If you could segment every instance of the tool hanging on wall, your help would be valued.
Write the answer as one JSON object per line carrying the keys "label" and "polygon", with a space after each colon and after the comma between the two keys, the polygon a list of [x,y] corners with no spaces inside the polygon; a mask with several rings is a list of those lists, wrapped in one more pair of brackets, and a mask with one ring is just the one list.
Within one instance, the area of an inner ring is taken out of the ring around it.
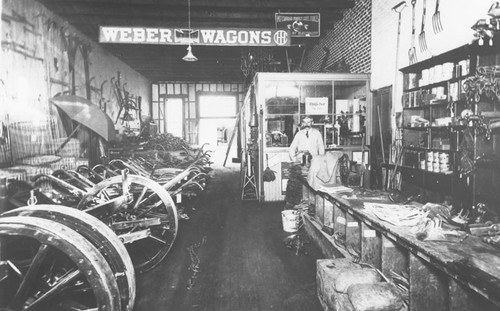
{"label": "tool hanging on wall", "polygon": [[426,9],[426,1],[428,0],[423,0],[422,23],[421,21],[421,31],[419,35],[419,40],[420,48],[421,52],[423,52],[428,49],[427,48],[425,33],[425,29]]}
{"label": "tool hanging on wall", "polygon": [[[392,101],[393,105],[398,102],[399,96],[398,97],[399,91],[398,82],[401,81],[399,67],[399,57],[401,26],[401,21],[402,11],[407,7],[406,1],[402,1],[392,8],[398,15],[398,19],[397,42],[396,46],[395,69],[395,76],[392,91]],[[393,134],[393,145],[398,145],[402,142],[399,138],[401,137],[401,126],[396,126],[395,132]],[[397,158],[389,156],[389,163]],[[398,125],[397,117],[398,113],[395,111],[396,123]]]}
{"label": "tool hanging on wall", "polygon": [[130,112],[131,109],[135,111],[138,109],[135,100],[131,97],[129,92],[125,88],[126,84],[121,84],[120,74],[119,71],[116,80],[115,77],[111,78],[111,82],[117,102],[120,107],[119,111],[116,118],[115,123],[116,124],[120,118],[123,111],[122,124],[126,121],[132,121],[135,119]]}
{"label": "tool hanging on wall", "polygon": [[439,8],[440,2],[440,0],[436,0],[436,4],[435,11],[432,17],[432,21],[433,25],[434,33],[437,34],[442,31],[443,31],[443,27],[441,21]]}
{"label": "tool hanging on wall", "polygon": [[416,0],[412,0],[411,2],[412,6],[412,26],[411,41],[411,45],[408,51],[409,60],[410,64],[413,64],[417,62],[416,50],[415,45],[415,35],[416,31],[415,20],[415,10]]}
{"label": "tool hanging on wall", "polygon": [[266,182],[270,182],[275,180],[276,178],[275,174],[276,172],[272,170],[269,166],[269,160],[267,152],[266,154],[266,167],[263,173],[263,181]]}

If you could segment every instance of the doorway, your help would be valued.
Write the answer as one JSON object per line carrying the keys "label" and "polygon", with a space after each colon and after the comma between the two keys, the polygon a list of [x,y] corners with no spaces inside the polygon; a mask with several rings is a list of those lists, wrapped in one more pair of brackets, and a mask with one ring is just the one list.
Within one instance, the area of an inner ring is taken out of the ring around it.
{"label": "doorway", "polygon": [[183,98],[177,97],[165,97],[165,126],[166,132],[171,134],[177,137],[184,138],[184,128],[183,124],[184,124],[183,108],[184,102]]}
{"label": "doorway", "polygon": [[237,101],[237,95],[232,93],[221,93],[217,94],[211,93],[198,93],[199,120],[199,129],[198,136],[200,145],[208,143],[207,149],[213,150],[212,160],[215,165],[222,165],[225,159],[229,143],[232,143],[227,163],[231,163],[231,157],[237,157],[236,138],[231,142],[232,131],[235,127],[236,117],[238,112]]}

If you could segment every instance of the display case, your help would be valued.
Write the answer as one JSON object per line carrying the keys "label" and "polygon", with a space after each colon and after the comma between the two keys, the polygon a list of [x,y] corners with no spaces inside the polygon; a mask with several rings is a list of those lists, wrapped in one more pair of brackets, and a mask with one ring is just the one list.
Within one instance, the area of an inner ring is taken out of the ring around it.
{"label": "display case", "polygon": [[[340,150],[347,154],[350,159],[356,158],[360,161],[368,161],[368,151],[366,145],[366,137],[370,135],[371,130],[368,125],[371,117],[371,99],[369,85],[369,75],[363,74],[305,73],[257,73],[248,92],[253,92],[252,96],[247,96],[248,101],[253,97],[256,103],[245,106],[244,118],[246,122],[241,123],[245,128],[241,133],[248,133],[241,139],[247,143],[245,148],[253,148],[247,142],[252,141],[251,145],[256,144],[258,149],[258,158],[255,169],[257,175],[268,167],[275,172],[276,177],[275,181],[265,182],[258,176],[257,181],[260,201],[283,201],[287,178],[287,169],[291,160],[288,154],[288,149],[300,127],[300,122],[305,115],[310,116],[313,120],[313,127],[317,128],[321,133],[326,150]],[[258,136],[257,143],[251,136],[252,130],[250,124],[253,116],[258,116]]]}

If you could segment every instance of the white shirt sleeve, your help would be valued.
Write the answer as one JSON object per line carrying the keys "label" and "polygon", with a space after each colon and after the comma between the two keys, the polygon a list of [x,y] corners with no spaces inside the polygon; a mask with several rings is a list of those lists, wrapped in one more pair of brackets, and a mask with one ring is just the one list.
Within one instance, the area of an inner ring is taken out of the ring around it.
{"label": "white shirt sleeve", "polygon": [[317,141],[318,149],[318,154],[320,155],[324,155],[325,153],[325,149],[322,136],[320,132],[317,133],[319,134],[318,137]]}

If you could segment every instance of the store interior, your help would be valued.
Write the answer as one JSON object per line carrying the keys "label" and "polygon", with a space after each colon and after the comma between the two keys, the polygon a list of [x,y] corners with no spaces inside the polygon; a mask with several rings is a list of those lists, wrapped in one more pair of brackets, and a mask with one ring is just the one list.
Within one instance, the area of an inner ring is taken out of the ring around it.
{"label": "store interior", "polygon": [[1,0],[0,101],[0,310],[86,310],[127,311],[162,310],[336,310],[375,311],[418,310],[500,310],[500,3],[487,0],[314,0],[227,1],[215,0]]}

